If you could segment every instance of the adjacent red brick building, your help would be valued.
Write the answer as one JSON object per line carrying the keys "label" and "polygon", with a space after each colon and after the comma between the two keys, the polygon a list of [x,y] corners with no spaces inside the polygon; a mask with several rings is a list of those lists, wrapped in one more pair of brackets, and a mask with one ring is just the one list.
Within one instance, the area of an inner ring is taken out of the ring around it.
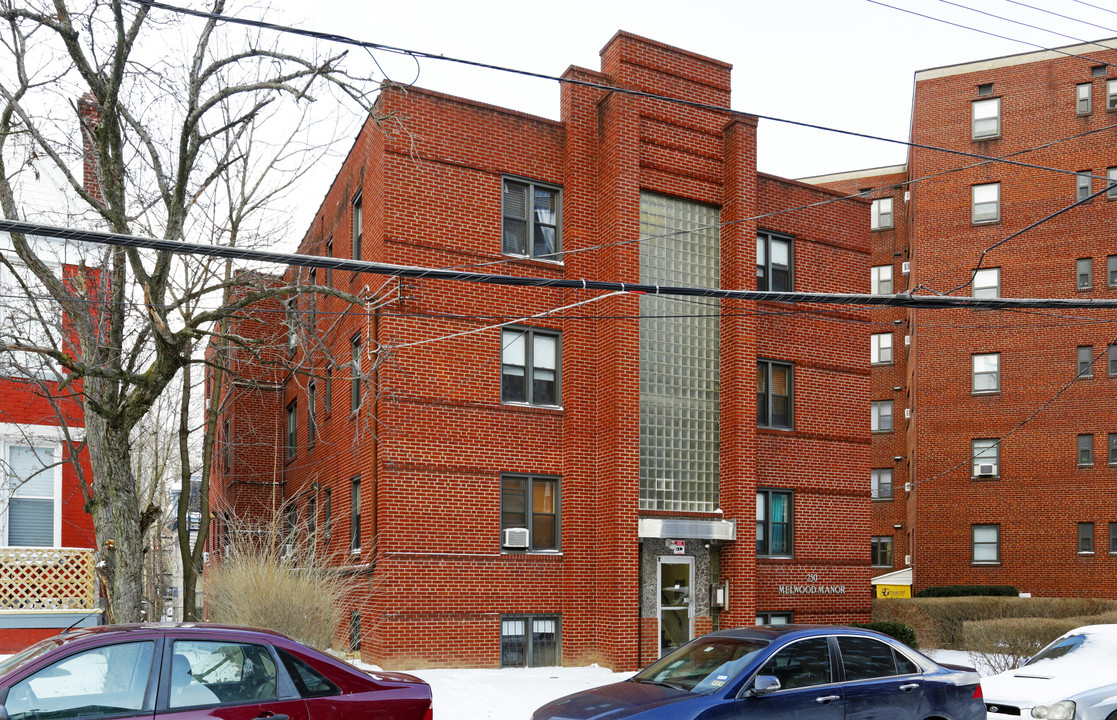
{"label": "adjacent red brick building", "polygon": [[[540,665],[597,661],[630,669],[711,628],[766,622],[847,622],[868,620],[869,469],[867,311],[856,308],[807,309],[791,305],[480,285],[302,268],[287,276],[361,297],[364,305],[312,294],[289,301],[289,370],[242,389],[223,417],[215,493],[229,508],[271,508],[280,501],[289,527],[308,527],[319,549],[342,561],[354,579],[349,624],[338,636],[380,665]],[[301,244],[301,253],[428,267],[458,267],[525,276],[676,285],[862,292],[869,271],[868,200],[756,172],[756,119],[571,83],[562,87],[559,122],[420,89],[385,87],[378,104],[385,121],[366,123]],[[726,63],[621,32],[601,52],[601,71],[571,67],[564,78],[730,107],[730,68]],[[246,323],[262,333],[278,308],[256,307]],[[220,550],[221,530],[211,534],[211,552]]]}
{"label": "adjacent red brick building", "polygon": [[[890,489],[874,497],[872,535],[890,553],[874,553],[874,575],[911,565],[915,588],[955,584],[1001,584],[1035,595],[1111,596],[1117,589],[1117,513],[1108,498],[1117,482],[1117,351],[1117,325],[1108,311],[1045,312],[907,311],[872,310],[874,338],[887,335],[893,349],[891,361],[873,356],[872,400],[891,401],[895,429],[874,438],[872,467],[892,470]],[[863,192],[874,201],[873,219],[890,207],[892,221],[872,227],[872,274],[888,273],[895,291],[942,292],[977,296],[1106,298],[1117,294],[1117,247],[1112,232],[1117,216],[1117,192],[1108,191],[1056,217],[1039,222],[1117,180],[1111,130],[1117,110],[1117,53],[1089,44],[916,72],[909,165],[809,179],[845,193]],[[1008,158],[1021,164],[986,162],[956,153]]]}

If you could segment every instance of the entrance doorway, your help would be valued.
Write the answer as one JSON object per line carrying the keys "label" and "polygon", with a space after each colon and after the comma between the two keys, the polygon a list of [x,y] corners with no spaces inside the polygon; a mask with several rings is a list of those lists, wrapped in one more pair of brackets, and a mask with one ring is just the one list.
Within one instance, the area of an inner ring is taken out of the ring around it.
{"label": "entrance doorway", "polygon": [[690,641],[694,634],[693,591],[694,577],[693,558],[688,556],[661,556],[658,560],[658,609],[660,648],[661,656]]}

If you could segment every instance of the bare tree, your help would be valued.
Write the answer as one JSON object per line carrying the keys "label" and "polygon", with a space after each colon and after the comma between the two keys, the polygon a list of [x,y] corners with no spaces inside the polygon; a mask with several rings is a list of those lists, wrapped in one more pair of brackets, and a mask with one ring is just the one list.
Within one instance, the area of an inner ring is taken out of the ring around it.
{"label": "bare tree", "polygon": [[[273,38],[208,20],[156,17],[147,5],[116,0],[86,0],[78,7],[65,0],[0,0],[0,20],[4,21],[0,67],[0,208],[8,219],[53,219],[57,225],[97,224],[114,232],[242,246],[270,239],[264,212],[339,135],[336,127],[315,125],[314,97],[350,102],[369,114],[376,82],[346,73],[343,54],[322,56],[312,48],[290,51]],[[327,292],[360,303],[343,293],[235,273],[227,263],[137,249],[85,250],[60,265],[44,261],[42,240],[13,233],[10,252],[0,252],[0,263],[20,284],[29,302],[26,331],[0,334],[0,352],[24,366],[33,361],[51,371],[34,373],[56,397],[71,393],[80,398],[92,472],[82,478],[86,507],[93,519],[110,621],[127,622],[140,620],[144,534],[162,512],[158,502],[138,482],[133,461],[133,433],[177,375],[183,378],[178,460],[185,495],[199,464],[207,483],[216,415],[194,414],[189,403],[201,372],[190,367],[222,356],[198,357],[205,342],[247,346],[251,342],[228,331],[239,311],[254,303],[309,292]],[[50,167],[74,201],[61,218],[34,207],[23,190],[41,167]],[[183,565],[197,570],[209,522],[204,511],[196,547],[180,537]],[[202,429],[202,447],[192,456],[189,435]],[[212,0],[209,11],[225,13],[225,0]]]}

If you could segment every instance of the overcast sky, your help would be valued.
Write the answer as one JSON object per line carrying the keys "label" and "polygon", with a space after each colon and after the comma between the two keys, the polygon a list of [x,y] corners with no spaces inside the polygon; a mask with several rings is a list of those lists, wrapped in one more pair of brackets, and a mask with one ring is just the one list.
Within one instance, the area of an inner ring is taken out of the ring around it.
{"label": "overcast sky", "polygon": [[[908,135],[913,77],[916,70],[1070,44],[1083,40],[1117,37],[1117,3],[1112,0],[959,0],[879,0],[884,3],[1025,42],[998,38],[916,16],[867,0],[713,0],[667,1],[568,0],[564,2],[417,0],[389,3],[354,0],[314,0],[275,13],[274,20],[371,41],[555,75],[574,64],[598,70],[600,48],[620,29],[733,63],[733,109],[808,122],[902,140]],[[761,121],[759,163],[761,171],[795,177],[904,163],[907,150],[896,144],[863,141]],[[386,55],[378,58],[395,81],[410,82],[418,74],[417,85],[557,119],[559,91],[556,83],[428,60],[419,63]],[[1064,34],[1056,34],[975,13],[968,7]],[[1039,9],[1076,19],[1063,19]]]}

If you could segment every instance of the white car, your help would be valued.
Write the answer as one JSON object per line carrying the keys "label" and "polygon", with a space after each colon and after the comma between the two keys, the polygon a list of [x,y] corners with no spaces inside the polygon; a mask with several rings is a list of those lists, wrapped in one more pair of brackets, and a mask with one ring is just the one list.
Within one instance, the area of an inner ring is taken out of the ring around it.
{"label": "white car", "polygon": [[988,720],[1020,720],[1030,718],[1045,720],[1117,720],[1117,624],[1082,626],[1061,636],[1018,669],[983,678],[981,682]]}

